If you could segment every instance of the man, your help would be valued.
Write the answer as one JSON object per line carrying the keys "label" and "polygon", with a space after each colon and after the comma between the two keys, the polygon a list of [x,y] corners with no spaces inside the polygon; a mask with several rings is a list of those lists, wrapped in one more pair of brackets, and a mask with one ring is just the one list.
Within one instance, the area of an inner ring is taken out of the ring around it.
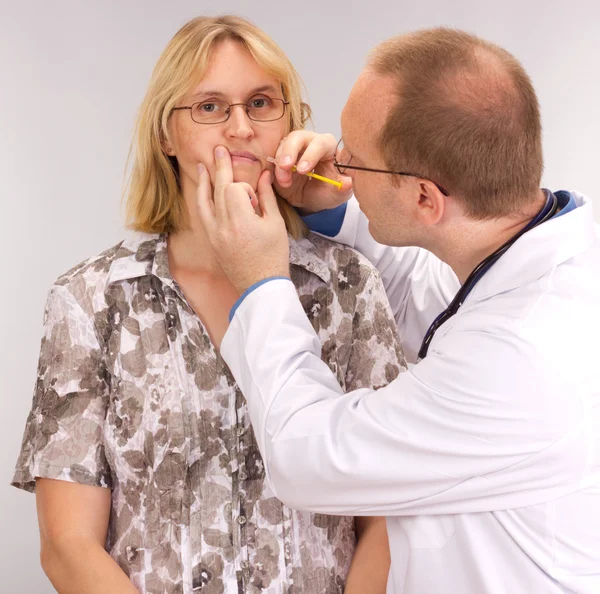
{"label": "man", "polygon": [[[539,190],[542,166],[540,112],[530,80],[517,61],[504,50],[462,32],[437,28],[393,39],[377,47],[351,92],[342,117],[343,146],[335,162],[340,172],[351,176],[357,202],[306,218],[312,226],[362,250],[380,269],[412,366],[386,388],[343,393],[319,355],[321,347],[288,280],[287,242],[266,172],[257,193],[263,216],[256,216],[243,187],[232,183],[229,157],[219,157],[214,199],[206,173],[199,180],[198,205],[224,269],[242,295],[221,345],[222,354],[245,393],[273,492],[290,506],[327,513],[386,515],[392,556],[390,593],[598,593],[600,586],[600,375],[596,372],[600,326],[600,242],[589,201],[574,193]],[[281,192],[289,191],[291,165],[333,176],[335,150],[330,137],[295,132],[280,147],[276,172]],[[309,182],[299,197],[290,195],[295,204],[313,212],[336,204],[319,183]]]}

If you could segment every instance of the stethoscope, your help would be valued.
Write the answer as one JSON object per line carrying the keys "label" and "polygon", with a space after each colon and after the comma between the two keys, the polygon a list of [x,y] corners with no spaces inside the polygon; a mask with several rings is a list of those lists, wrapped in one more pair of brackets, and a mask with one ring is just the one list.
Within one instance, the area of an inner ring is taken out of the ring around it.
{"label": "stethoscope", "polygon": [[559,199],[552,193],[547,190],[547,200],[545,205],[542,209],[530,223],[483,261],[474,269],[459,290],[447,309],[437,316],[429,328],[419,349],[417,362],[421,360],[427,356],[429,346],[437,329],[456,313],[479,280],[516,241],[527,232],[550,219],[560,211]]}

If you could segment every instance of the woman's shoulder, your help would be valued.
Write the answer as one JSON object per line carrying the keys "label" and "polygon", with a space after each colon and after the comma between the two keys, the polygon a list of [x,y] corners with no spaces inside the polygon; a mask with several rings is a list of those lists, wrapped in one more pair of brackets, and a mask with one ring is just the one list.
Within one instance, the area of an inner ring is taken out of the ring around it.
{"label": "woman's shoulder", "polygon": [[124,279],[128,276],[139,276],[140,272],[146,272],[154,259],[157,246],[161,236],[142,233],[136,233],[131,235],[105,250],[82,261],[58,277],[49,289],[51,293],[61,288],[71,294],[80,304],[93,302],[96,294],[105,293],[111,282]]}
{"label": "woman's shoulder", "polygon": [[337,284],[344,282],[354,286],[359,285],[364,285],[368,278],[378,278],[379,274],[374,265],[364,256],[352,248],[311,232],[305,238],[298,240],[292,240],[290,244],[290,262],[300,266],[318,274],[327,282],[333,281]]}

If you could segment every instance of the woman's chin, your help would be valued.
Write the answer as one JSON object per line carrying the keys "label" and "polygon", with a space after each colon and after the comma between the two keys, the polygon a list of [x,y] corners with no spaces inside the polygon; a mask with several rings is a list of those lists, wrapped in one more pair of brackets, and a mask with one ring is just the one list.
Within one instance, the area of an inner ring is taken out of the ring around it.
{"label": "woman's chin", "polygon": [[248,183],[256,192],[259,176],[256,172],[249,171],[242,168],[233,167],[233,181],[237,183],[242,182]]}

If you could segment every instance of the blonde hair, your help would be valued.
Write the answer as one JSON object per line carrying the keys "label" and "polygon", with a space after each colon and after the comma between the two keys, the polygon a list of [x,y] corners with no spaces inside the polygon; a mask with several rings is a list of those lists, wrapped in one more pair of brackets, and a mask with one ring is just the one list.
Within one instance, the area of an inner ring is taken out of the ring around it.
{"label": "blonde hair", "polygon": [[542,149],[542,130],[539,106],[531,81],[521,64],[507,51],[466,32],[445,28],[433,28],[393,38],[380,44],[371,55],[369,66],[376,73],[393,77],[396,83],[397,103],[391,110],[380,136],[380,149],[390,169],[416,172],[442,185],[463,202],[469,215],[477,219],[493,218],[519,212],[539,190],[543,166]]}
{"label": "blonde hair", "polygon": [[[134,136],[130,151],[133,163],[126,194],[127,225],[132,229],[152,233],[172,233],[187,227],[187,212],[180,189],[178,164],[175,158],[165,155],[161,141],[167,137],[167,125],[172,109],[183,96],[202,79],[207,69],[212,52],[217,44],[225,40],[233,40],[242,44],[265,71],[280,82],[284,98],[290,103],[287,107],[288,131],[302,129],[310,116],[310,107],[301,100],[301,79],[288,58],[272,39],[250,22],[240,17],[227,15],[218,17],[198,17],[185,24],[170,41],[156,64],[145,96],[140,108]],[[295,210],[283,198],[278,198],[278,204],[289,234],[296,238],[304,236],[308,230]]]}

